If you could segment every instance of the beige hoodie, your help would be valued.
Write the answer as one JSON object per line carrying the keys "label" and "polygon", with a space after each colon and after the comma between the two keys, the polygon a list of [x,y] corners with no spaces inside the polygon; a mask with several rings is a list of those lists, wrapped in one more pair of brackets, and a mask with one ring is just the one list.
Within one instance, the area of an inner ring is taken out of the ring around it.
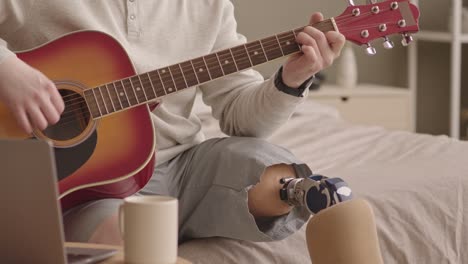
{"label": "beige hoodie", "polygon": [[[15,55],[11,52],[30,49],[70,32],[86,29],[103,31],[111,35],[123,45],[134,64],[138,74],[180,62],[244,43],[245,38],[237,33],[233,4],[226,0],[81,0],[0,0],[0,64],[5,57]],[[240,73],[233,74],[200,86],[204,102],[212,107],[213,116],[219,120],[222,131],[228,135],[266,137],[272,134],[281,124],[285,123],[297,106],[305,97],[295,97],[282,92],[275,87],[272,79],[265,81],[259,73],[253,70],[247,70]],[[191,112],[197,89],[193,87],[162,98],[163,104],[153,111],[152,118],[156,128],[155,136],[157,140],[158,164],[167,161],[183,151],[203,141],[204,137],[201,131],[201,121]]]}

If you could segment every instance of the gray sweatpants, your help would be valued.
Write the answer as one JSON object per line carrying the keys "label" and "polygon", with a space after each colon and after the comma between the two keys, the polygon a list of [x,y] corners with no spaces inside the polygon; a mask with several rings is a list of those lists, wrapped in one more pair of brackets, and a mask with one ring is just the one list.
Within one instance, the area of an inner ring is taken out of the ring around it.
{"label": "gray sweatpants", "polygon": [[[183,241],[192,238],[219,236],[252,241],[269,241],[282,239],[299,229],[309,219],[309,212],[304,208],[295,207],[289,214],[277,217],[261,219],[255,219],[250,213],[248,207],[248,189],[257,183],[266,168],[275,164],[292,164],[298,177],[310,176],[311,172],[307,165],[301,163],[287,150],[261,139],[242,137],[227,137],[210,139],[188,150],[171,160],[157,167],[150,181],[137,195],[167,195],[179,198],[179,240]],[[63,216],[66,237],[67,241],[87,241],[101,221],[113,214],[117,213],[118,207],[123,201],[119,199],[103,199],[80,205],[65,212]]]}

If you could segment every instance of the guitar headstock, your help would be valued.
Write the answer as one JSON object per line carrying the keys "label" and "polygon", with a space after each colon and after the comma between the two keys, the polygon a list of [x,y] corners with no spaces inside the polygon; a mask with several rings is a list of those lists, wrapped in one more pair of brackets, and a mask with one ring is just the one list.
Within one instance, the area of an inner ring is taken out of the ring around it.
{"label": "guitar headstock", "polygon": [[343,34],[347,40],[359,45],[368,45],[367,53],[371,55],[375,54],[375,50],[370,44],[370,42],[381,37],[385,39],[384,48],[391,48],[394,46],[387,36],[399,33],[403,35],[402,44],[406,46],[413,40],[409,33],[414,33],[419,31],[418,18],[419,20],[419,12],[418,8],[407,0],[390,0],[373,4],[349,6],[342,14],[334,18],[335,25],[339,32]]}

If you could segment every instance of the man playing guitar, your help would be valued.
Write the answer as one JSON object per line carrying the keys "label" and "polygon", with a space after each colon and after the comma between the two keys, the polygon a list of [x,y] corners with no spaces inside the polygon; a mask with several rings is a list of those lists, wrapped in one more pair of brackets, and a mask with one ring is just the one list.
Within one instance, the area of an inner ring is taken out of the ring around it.
{"label": "man playing guitar", "polygon": [[[151,113],[157,140],[157,164],[153,177],[140,193],[173,195],[180,199],[180,239],[209,236],[225,236],[260,241],[283,238],[293,232],[308,219],[308,211],[300,206],[292,207],[279,198],[278,193],[282,186],[278,180],[285,177],[308,177],[311,171],[289,152],[260,139],[269,135],[288,119],[298,104],[305,99],[314,74],[330,65],[339,54],[345,41],[343,35],[334,31],[324,33],[308,25],[295,39],[301,46],[301,53],[291,56],[275,76],[265,81],[256,71],[248,70],[200,86],[205,102],[212,107],[214,116],[220,120],[222,130],[231,137],[204,141],[200,129],[200,121],[190,112],[196,88],[169,96]],[[30,49],[72,31],[87,29],[103,31],[117,39],[125,47],[135,66],[138,73],[243,43],[246,39],[237,33],[232,4],[228,1],[129,1],[107,2],[19,1],[2,1],[0,9],[0,36],[12,51]],[[13,113],[22,129],[29,134],[35,128],[42,130],[58,121],[64,109],[64,102],[52,80],[18,58],[3,45],[0,49],[0,99]],[[107,239],[118,238],[108,234],[106,225],[115,219],[117,201],[113,199],[102,199],[65,211],[64,216],[68,240],[116,243]],[[324,19],[317,12],[311,18],[310,25]],[[270,219],[262,226],[254,219]],[[206,230],[193,228],[203,221]],[[79,232],[84,225],[94,229]],[[271,225],[276,221],[285,225]],[[119,133],[119,127],[115,127],[115,133]],[[76,223],[78,218],[84,223]]]}

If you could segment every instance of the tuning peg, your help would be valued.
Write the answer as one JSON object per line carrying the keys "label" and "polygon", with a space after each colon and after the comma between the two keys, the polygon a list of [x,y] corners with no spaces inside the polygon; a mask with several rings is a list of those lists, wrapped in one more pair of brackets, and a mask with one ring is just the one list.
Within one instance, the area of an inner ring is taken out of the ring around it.
{"label": "tuning peg", "polygon": [[367,55],[372,56],[376,54],[376,49],[373,47],[368,43],[367,42],[366,53]]}
{"label": "tuning peg", "polygon": [[384,37],[383,47],[386,49],[390,49],[394,48],[394,44],[392,40],[391,42],[390,38],[389,40],[387,36]]}
{"label": "tuning peg", "polygon": [[374,4],[378,1],[376,0],[367,0],[367,2],[366,0],[367,4],[371,4],[369,5]]}
{"label": "tuning peg", "polygon": [[411,35],[407,33],[403,33],[402,36],[403,37],[401,42],[403,46],[407,46],[414,40],[412,36]]}
{"label": "tuning peg", "polygon": [[355,6],[354,0],[347,0],[348,2],[348,6]]}

